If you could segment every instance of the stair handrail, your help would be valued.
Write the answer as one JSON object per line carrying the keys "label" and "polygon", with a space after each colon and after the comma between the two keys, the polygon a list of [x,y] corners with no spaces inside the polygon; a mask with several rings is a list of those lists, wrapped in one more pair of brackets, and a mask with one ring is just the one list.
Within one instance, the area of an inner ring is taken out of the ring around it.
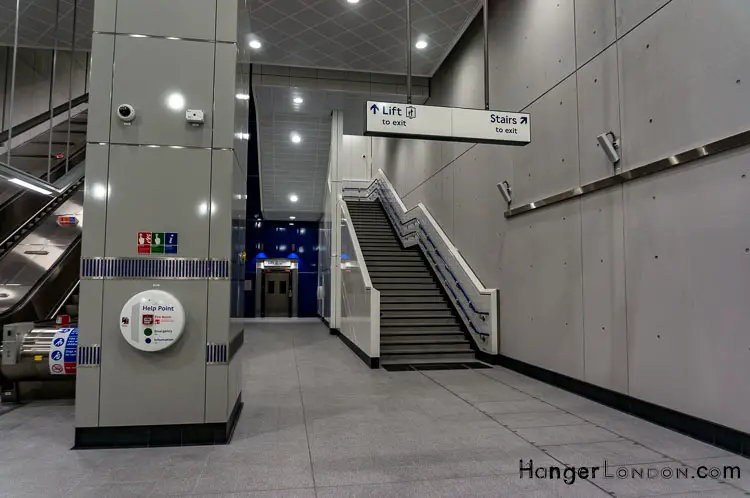
{"label": "stair handrail", "polygon": [[372,283],[360,245],[345,201],[342,198],[339,202],[346,225],[352,240],[358,265],[361,271],[366,289],[372,289],[373,287]]}
{"label": "stair handrail", "polygon": [[[463,320],[474,336],[478,338],[477,345],[485,352],[495,354],[499,353],[499,313],[498,290],[484,286],[425,205],[421,202],[408,210],[381,168],[375,177],[365,188],[351,181],[342,189],[346,197],[348,191],[352,197],[368,198],[372,197],[371,189],[374,187],[388,217],[396,230],[404,245],[420,245],[443,282],[444,286],[461,314]],[[484,304],[480,305],[468,295],[467,286],[471,288]],[[457,273],[466,277],[463,285]],[[475,321],[469,311],[479,319]],[[462,300],[467,303],[468,309],[462,304]],[[439,245],[443,245],[444,251],[439,250]],[[363,197],[362,192],[369,193]],[[450,264],[448,260],[452,260],[454,264]]]}

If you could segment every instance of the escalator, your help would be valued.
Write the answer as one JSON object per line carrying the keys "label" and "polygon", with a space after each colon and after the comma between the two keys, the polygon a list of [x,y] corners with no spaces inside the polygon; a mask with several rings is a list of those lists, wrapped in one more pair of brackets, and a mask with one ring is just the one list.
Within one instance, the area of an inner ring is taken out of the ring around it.
{"label": "escalator", "polygon": [[[72,327],[77,322],[83,209],[86,132],[86,110],[53,127],[13,148],[11,166],[54,184],[61,192],[51,197],[29,190],[17,188],[11,183],[0,179],[0,332],[0,401],[18,401],[18,384],[20,380],[38,383],[48,380],[48,357],[55,330],[55,318],[61,314],[70,315]],[[51,175],[47,178],[50,136],[53,144],[52,153],[56,160],[51,169]],[[12,324],[29,324],[21,334]],[[1,133],[0,142],[7,139],[7,133]],[[19,135],[14,128],[13,136]]]}

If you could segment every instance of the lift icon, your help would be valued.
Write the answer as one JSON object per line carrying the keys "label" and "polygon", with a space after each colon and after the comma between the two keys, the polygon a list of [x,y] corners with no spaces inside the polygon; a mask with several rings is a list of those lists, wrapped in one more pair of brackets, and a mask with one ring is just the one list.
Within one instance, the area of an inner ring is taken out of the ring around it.
{"label": "lift icon", "polygon": [[413,106],[408,106],[406,109],[406,117],[410,119],[412,119],[416,118],[416,113],[417,109]]}

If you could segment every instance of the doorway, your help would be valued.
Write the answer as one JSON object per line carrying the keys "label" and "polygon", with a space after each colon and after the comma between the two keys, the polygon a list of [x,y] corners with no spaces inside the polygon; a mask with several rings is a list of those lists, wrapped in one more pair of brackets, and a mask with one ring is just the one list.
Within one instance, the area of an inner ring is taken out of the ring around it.
{"label": "doorway", "polygon": [[268,317],[292,317],[292,289],[291,274],[289,270],[266,270],[263,274],[264,285],[263,292],[263,316]]}

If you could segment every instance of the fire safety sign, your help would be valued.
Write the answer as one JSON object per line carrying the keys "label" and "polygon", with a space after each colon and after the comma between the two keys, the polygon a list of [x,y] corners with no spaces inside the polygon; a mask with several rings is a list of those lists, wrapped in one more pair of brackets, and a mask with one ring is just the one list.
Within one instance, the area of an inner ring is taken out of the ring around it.
{"label": "fire safety sign", "polygon": [[137,254],[169,254],[173,255],[178,253],[178,234],[175,232],[138,232],[137,237]]}

